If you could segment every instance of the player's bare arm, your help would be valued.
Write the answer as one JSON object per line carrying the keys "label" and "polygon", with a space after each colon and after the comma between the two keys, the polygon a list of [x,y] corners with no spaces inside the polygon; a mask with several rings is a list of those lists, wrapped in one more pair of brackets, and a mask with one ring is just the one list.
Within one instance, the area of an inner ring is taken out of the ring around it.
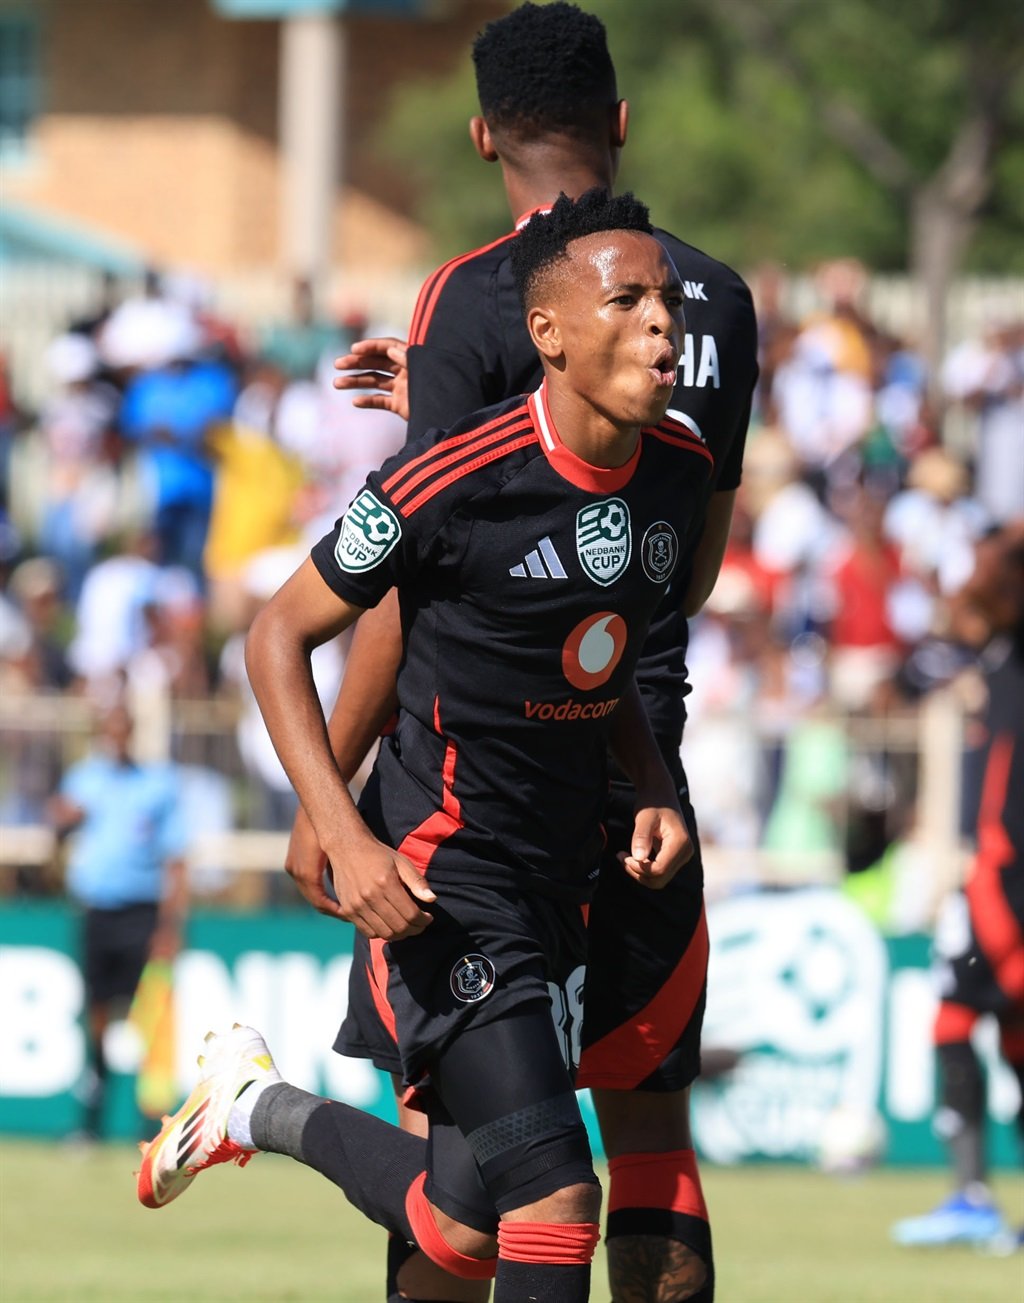
{"label": "player's bare arm", "polygon": [[355,342],[350,353],[338,357],[333,364],[338,373],[333,382],[336,389],[355,392],[354,405],[359,408],[387,410],[405,419],[409,420],[407,345],[405,341],[394,337],[374,337]]}
{"label": "player's bare arm", "polygon": [[630,850],[619,852],[619,858],[626,872],[643,885],[657,890],[666,886],[695,852],[679,807],[676,790],[651,731],[635,679],[622,698],[613,717],[610,744],[616,760],[630,778],[636,791],[636,814]]}
{"label": "player's bare arm", "polygon": [[693,564],[691,578],[683,603],[684,613],[689,619],[698,614],[710,596],[717,581],[728,542],[736,494],[735,490],[715,492],[710,498]]}
{"label": "player's bare arm", "polygon": [[164,886],[156,927],[150,944],[149,957],[156,959],[170,960],[177,954],[181,947],[182,926],[188,907],[188,882],[186,861],[180,857],[172,857],[164,864]]}
{"label": "player's bare arm", "polygon": [[420,933],[432,920],[418,902],[428,903],[435,897],[411,863],[372,835],[356,809],[334,756],[312,677],[310,658],[313,649],[353,624],[363,611],[330,591],[312,562],[307,560],[255,619],[246,642],[246,665],[250,680],[276,751],[310,819],[319,844],[331,863],[342,917],[349,919],[368,936],[391,940]]}
{"label": "player's bare arm", "polygon": [[[357,623],[346,663],[344,677],[328,723],[329,740],[338,769],[347,782],[352,779],[397,708],[396,675],[401,656],[401,631],[397,595],[393,589],[376,608],[366,611]],[[305,810],[300,806],[294,821],[284,866],[305,899],[322,914],[348,919],[345,909],[326,892],[323,879],[327,859]]]}

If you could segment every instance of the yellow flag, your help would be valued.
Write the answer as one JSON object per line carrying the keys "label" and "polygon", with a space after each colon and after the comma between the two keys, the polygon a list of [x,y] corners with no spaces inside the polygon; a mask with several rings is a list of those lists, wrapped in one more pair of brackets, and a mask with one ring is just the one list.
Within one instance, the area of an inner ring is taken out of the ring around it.
{"label": "yellow flag", "polygon": [[136,1099],[141,1112],[147,1117],[158,1118],[174,1109],[179,1097],[176,1069],[175,1007],[172,962],[166,959],[150,959],[144,968],[127,1018],[138,1033],[143,1045],[143,1053],[136,1081]]}

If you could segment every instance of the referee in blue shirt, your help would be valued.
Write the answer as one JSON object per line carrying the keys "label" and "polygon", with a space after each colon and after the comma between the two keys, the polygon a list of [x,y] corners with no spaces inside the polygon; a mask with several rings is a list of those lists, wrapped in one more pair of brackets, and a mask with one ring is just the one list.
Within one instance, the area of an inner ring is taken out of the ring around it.
{"label": "referee in blue shirt", "polygon": [[171,764],[136,764],[131,755],[133,720],[125,705],[115,705],[98,716],[94,753],[68,770],[48,810],[59,837],[73,833],[67,861],[67,893],[82,912],[82,960],[85,995],[88,1060],[84,1097],[83,1133],[91,1139],[100,1135],[107,1069],[103,1048],[104,1034],[113,1017],[121,1015],[130,1002],[148,957],[172,957],[178,947],[187,889],[184,857],[185,839],[176,772]]}

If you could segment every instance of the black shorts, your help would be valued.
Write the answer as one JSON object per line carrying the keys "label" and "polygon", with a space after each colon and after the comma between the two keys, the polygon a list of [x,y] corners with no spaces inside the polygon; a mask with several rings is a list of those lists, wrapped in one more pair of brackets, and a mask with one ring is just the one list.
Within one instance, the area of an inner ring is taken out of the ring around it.
{"label": "black shorts", "polygon": [[706,998],[708,940],[703,893],[703,872],[696,823],[677,746],[661,743],[662,754],[677,784],[681,808],[695,849],[695,854],[664,890],[651,891],[627,875],[617,860],[618,852],[629,849],[634,819],[634,791],[625,781],[612,783],[606,819],[608,842],[597,889],[589,912],[586,996],[578,1086],[623,1090],[670,1091],[687,1087],[699,1073],[701,1032]]}
{"label": "black shorts", "polygon": [[87,1006],[119,998],[130,999],[134,993],[147,959],[158,916],[158,905],[154,903],[141,903],[112,909],[86,909],[83,918],[83,953],[82,964]]}
{"label": "black shorts", "polygon": [[468,1027],[481,1027],[538,1000],[550,1001],[566,1065],[572,1073],[578,1060],[586,937],[583,909],[577,904],[480,884],[433,884],[438,900],[427,908],[435,920],[424,933],[399,942],[368,941],[357,933],[351,974],[348,1013],[333,1047],[338,1053],[371,1058],[378,1068],[401,1075],[408,1085],[422,1086],[432,1059]]}
{"label": "black shorts", "polygon": [[1024,874],[1019,867],[1007,873],[990,875],[980,881],[977,873],[964,890],[955,893],[944,901],[935,930],[935,969],[940,1000],[992,1015],[1002,1022],[1016,1024],[1024,1019]]}

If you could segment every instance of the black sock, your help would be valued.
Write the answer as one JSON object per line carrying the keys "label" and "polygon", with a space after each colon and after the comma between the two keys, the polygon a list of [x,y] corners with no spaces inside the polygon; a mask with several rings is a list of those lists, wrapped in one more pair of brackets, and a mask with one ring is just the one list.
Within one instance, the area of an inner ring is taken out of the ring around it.
{"label": "black sock", "polygon": [[936,1129],[947,1144],[953,1164],[957,1187],[961,1190],[986,1183],[987,1175],[984,1128],[985,1124],[985,1087],[982,1069],[973,1047],[968,1042],[954,1042],[937,1046],[937,1053],[941,1082],[941,1107],[936,1116]]}
{"label": "black sock", "polygon": [[415,1240],[405,1212],[405,1197],[412,1182],[425,1170],[427,1142],[373,1116],[344,1104],[319,1098],[285,1083],[276,1083],[263,1090],[252,1112],[251,1127],[253,1141],[259,1149],[288,1155],[320,1172],[341,1189],[351,1203],[368,1217],[403,1240]]}
{"label": "black sock", "polygon": [[493,1303],[534,1303],[538,1300],[548,1303],[586,1303],[590,1296],[591,1264],[576,1264],[570,1265],[512,1261],[499,1257],[494,1289]]}
{"label": "black sock", "polygon": [[416,1245],[392,1233],[388,1238],[386,1268],[386,1303],[404,1303],[403,1296],[399,1293],[398,1276],[401,1268],[410,1257],[417,1252]]}

